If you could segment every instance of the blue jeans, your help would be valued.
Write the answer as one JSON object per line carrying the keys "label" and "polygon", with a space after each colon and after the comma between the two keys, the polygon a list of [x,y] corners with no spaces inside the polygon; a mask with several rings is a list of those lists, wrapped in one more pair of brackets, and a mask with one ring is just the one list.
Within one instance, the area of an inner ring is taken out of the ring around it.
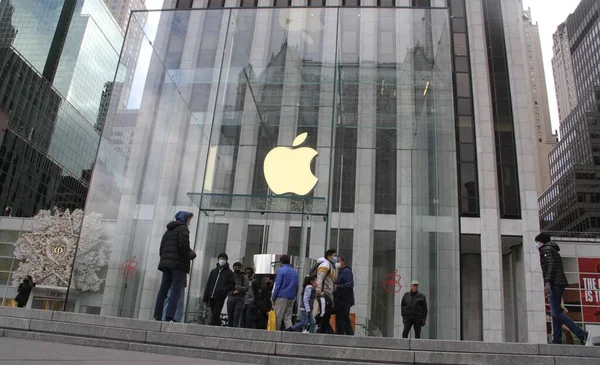
{"label": "blue jeans", "polygon": [[314,317],[305,311],[300,310],[300,322],[296,323],[292,328],[293,331],[302,330],[304,330],[308,321],[309,325],[308,331],[311,333],[315,333],[315,330],[316,322]]}
{"label": "blue jeans", "polygon": [[551,311],[552,321],[553,337],[552,342],[555,344],[562,344],[562,324],[566,325],[569,330],[581,340],[583,340],[585,336],[585,331],[581,328],[569,317],[564,313],[561,306],[562,296],[565,290],[565,287],[551,286],[552,293],[549,300]]}
{"label": "blue jeans", "polygon": [[[176,312],[175,313],[174,320],[177,322],[181,322],[183,318],[184,303],[185,291],[185,287],[182,287],[182,288],[179,300],[177,304]],[[166,322],[166,313],[167,307],[172,297],[172,289],[169,289],[168,295],[164,305],[163,311],[163,315],[162,320]]]}
{"label": "blue jeans", "polygon": [[163,309],[170,289],[172,291],[169,302],[165,311],[165,320],[169,321],[174,319],[178,303],[185,285],[186,275],[187,275],[184,270],[167,268],[164,268],[160,288],[157,295],[154,314],[154,319],[159,320],[163,320]]}

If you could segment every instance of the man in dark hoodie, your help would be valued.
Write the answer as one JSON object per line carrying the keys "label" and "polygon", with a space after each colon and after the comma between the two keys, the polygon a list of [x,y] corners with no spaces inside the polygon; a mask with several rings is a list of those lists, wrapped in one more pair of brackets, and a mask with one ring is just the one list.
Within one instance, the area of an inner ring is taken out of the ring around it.
{"label": "man in dark hoodie", "polygon": [[211,320],[210,324],[216,326],[221,326],[221,321],[220,316],[226,299],[229,293],[235,289],[235,281],[234,274],[229,267],[228,260],[228,256],[225,252],[218,255],[218,260],[217,267],[211,271],[203,296],[203,303],[210,305],[211,311]]}
{"label": "man in dark hoodie", "polygon": [[336,334],[345,335],[354,335],[350,317],[350,308],[355,305],[353,273],[350,266],[346,265],[344,257],[338,255],[338,261],[336,264],[336,268],[338,271],[338,279],[334,296],[336,315]]}
{"label": "man in dark hoodie", "polygon": [[562,344],[562,326],[563,324],[574,334],[578,337],[584,346],[587,341],[590,332],[585,331],[581,328],[569,317],[564,312],[562,306],[562,296],[568,284],[564,270],[559,246],[551,241],[550,235],[546,233],[540,233],[535,239],[535,243],[540,255],[540,262],[542,270],[546,293],[548,297],[551,311],[553,334],[552,343],[557,344]]}
{"label": "man in dark hoodie", "polygon": [[162,320],[164,303],[170,290],[172,291],[172,296],[167,306],[165,320],[168,321],[175,321],[175,314],[177,309],[177,305],[185,284],[186,276],[190,269],[191,251],[189,237],[189,225],[193,216],[191,212],[181,211],[175,215],[175,220],[171,222],[167,225],[167,230],[163,236],[160,247],[160,258],[158,269],[163,272],[162,279],[155,306],[154,317],[157,320]]}

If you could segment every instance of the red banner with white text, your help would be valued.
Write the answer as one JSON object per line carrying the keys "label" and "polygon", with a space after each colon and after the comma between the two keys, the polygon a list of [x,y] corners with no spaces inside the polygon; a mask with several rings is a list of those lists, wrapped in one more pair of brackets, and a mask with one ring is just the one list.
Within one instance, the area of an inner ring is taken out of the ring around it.
{"label": "red banner with white text", "polygon": [[600,258],[578,258],[579,270],[579,277],[581,293],[581,301],[584,321],[590,323],[600,323]]}

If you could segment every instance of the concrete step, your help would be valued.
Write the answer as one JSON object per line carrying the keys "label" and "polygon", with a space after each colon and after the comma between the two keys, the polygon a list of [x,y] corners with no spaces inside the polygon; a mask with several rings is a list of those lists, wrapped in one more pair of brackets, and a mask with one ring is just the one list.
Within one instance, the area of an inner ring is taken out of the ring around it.
{"label": "concrete step", "polygon": [[257,364],[273,364],[300,365],[308,362],[339,365],[368,364],[427,364],[450,365],[460,364],[477,365],[517,365],[521,364],[534,365],[600,365],[600,347],[584,346],[571,346],[431,340],[410,340],[370,337],[358,337],[278,332],[205,326],[201,325],[172,323],[70,313],[0,307],[0,332],[2,336],[145,352],[152,353]]}

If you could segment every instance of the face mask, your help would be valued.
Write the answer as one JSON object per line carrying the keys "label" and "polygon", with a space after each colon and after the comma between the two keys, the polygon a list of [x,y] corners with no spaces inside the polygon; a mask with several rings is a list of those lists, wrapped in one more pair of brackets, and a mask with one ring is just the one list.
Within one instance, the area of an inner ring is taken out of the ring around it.
{"label": "face mask", "polygon": [[539,242],[535,242],[535,246],[537,250],[538,248],[538,251],[540,247],[540,243]]}
{"label": "face mask", "polygon": [[332,261],[333,263],[337,263],[338,257],[336,256],[335,255],[332,259]]}
{"label": "face mask", "polygon": [[219,260],[218,263],[221,267],[225,265],[226,264],[226,260]]}
{"label": "face mask", "polygon": [[341,264],[340,263],[336,263],[335,266],[335,268],[339,270],[341,268]]}

